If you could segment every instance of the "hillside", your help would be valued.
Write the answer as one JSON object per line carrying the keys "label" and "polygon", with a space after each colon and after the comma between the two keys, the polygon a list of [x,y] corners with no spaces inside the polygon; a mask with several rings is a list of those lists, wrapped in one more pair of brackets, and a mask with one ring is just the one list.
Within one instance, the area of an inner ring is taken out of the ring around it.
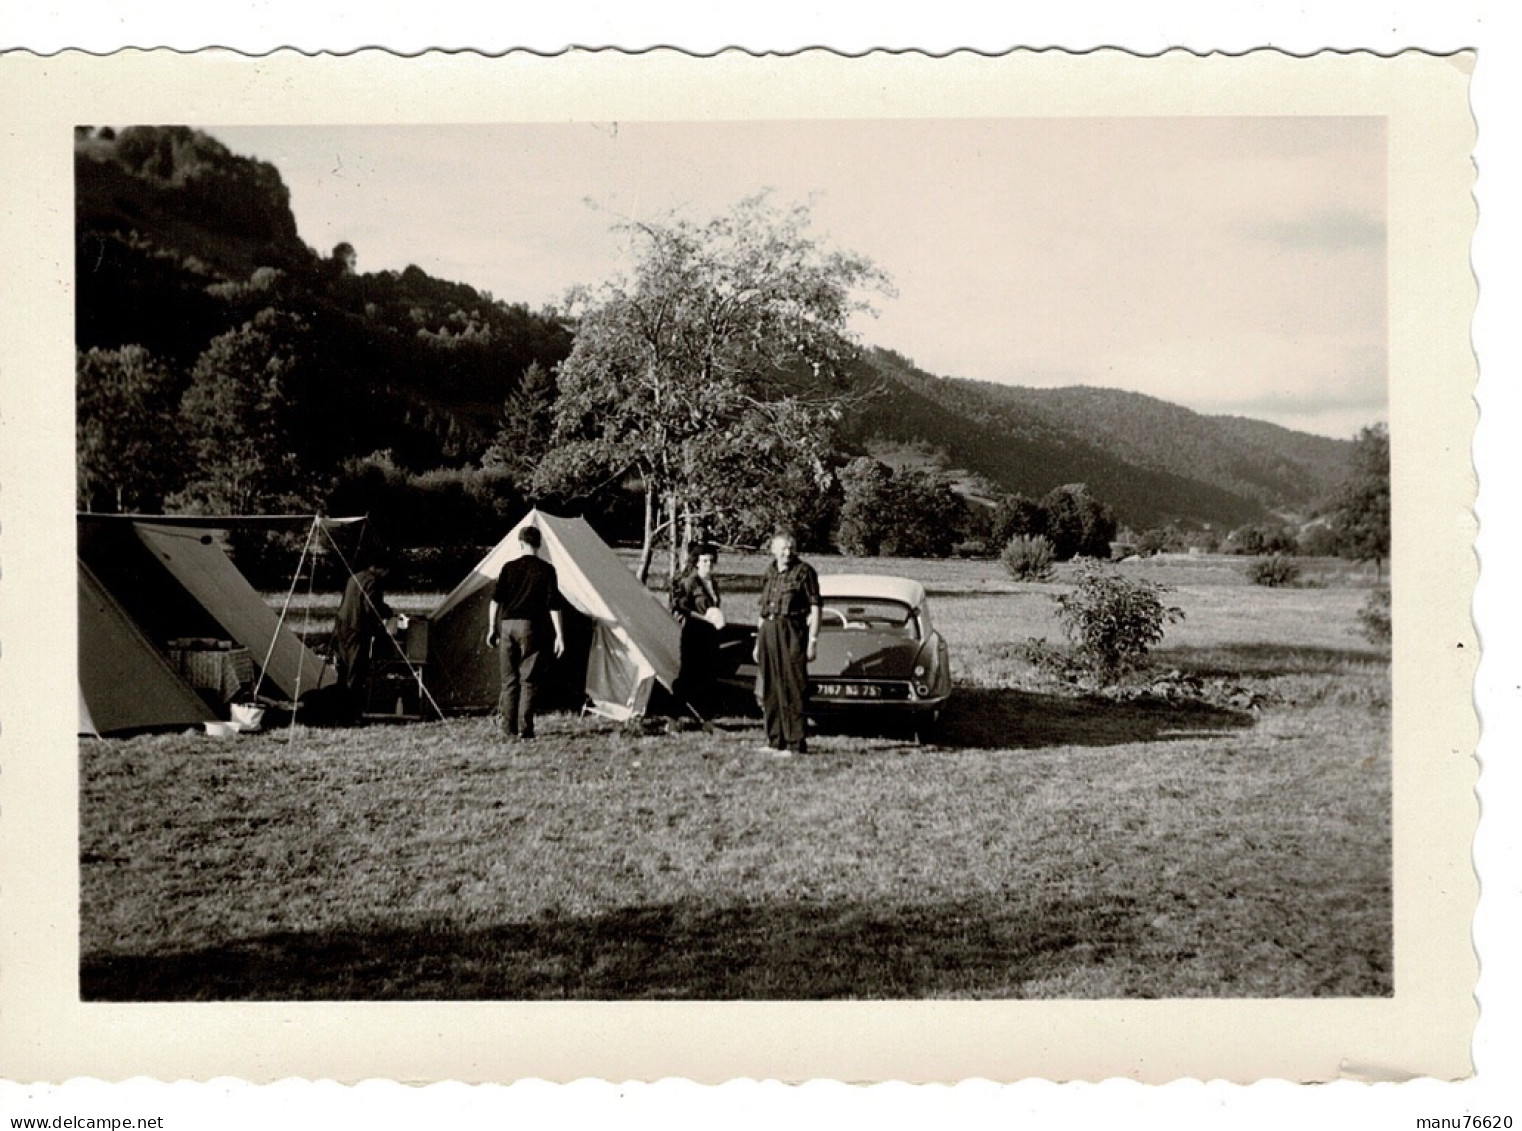
{"label": "hillside", "polygon": [[[271,165],[234,154],[214,138],[186,127],[80,128],[75,133],[77,343],[81,351],[141,345],[172,373],[171,411],[212,349],[255,324],[279,329],[258,348],[282,350],[293,366],[282,385],[289,440],[310,483],[335,475],[344,461],[383,450],[412,472],[478,464],[499,425],[503,403],[532,363],[551,373],[570,350],[572,330],[554,319],[418,269],[356,275],[342,245],[325,254],[302,244],[281,173]],[[888,349],[867,349],[846,376],[856,404],[842,423],[844,453],[922,453],[958,474],[965,495],[1021,492],[1035,498],[1062,484],[1083,482],[1127,524],[1143,527],[1174,521],[1232,526],[1263,519],[1269,509],[1309,509],[1342,479],[1349,445],[1241,418],[1209,417],[1148,396],[1098,388],[1033,389],[933,376]]]}
{"label": "hillside", "polygon": [[1207,416],[1158,399],[1119,390],[1092,388],[1036,389],[932,376],[892,351],[876,349],[864,354],[854,378],[859,389],[876,388],[878,394],[847,423],[853,442],[866,449],[885,442],[927,445],[944,453],[948,463],[984,477],[1000,489],[1036,497],[1063,483],[1082,482],[1113,506],[1123,522],[1140,527],[1178,521],[1232,526],[1263,518],[1268,510],[1307,508],[1332,490],[1345,473],[1349,444],[1240,418]]}
{"label": "hillside", "polygon": [[454,282],[436,279],[418,268],[359,275],[340,253],[321,255],[300,241],[287,189],[274,166],[234,154],[211,136],[185,127],[130,127],[119,131],[81,127],[75,134],[76,263],[76,341],[80,350],[142,345],[187,384],[193,367],[213,341],[272,311],[286,318],[310,389],[293,388],[305,432],[322,439],[327,464],[386,448],[404,465],[418,469],[477,460],[496,430],[502,404],[531,362],[552,368],[569,350],[570,332],[556,321]]}

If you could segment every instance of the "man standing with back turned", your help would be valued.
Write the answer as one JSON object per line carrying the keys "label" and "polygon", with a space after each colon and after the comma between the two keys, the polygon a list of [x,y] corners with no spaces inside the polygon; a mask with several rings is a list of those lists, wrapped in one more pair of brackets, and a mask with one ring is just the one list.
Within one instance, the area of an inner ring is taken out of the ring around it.
{"label": "man standing with back turned", "polygon": [[542,657],[544,645],[552,639],[553,655],[560,656],[564,649],[563,625],[556,569],[539,557],[543,537],[537,527],[526,526],[517,534],[522,554],[502,567],[488,611],[487,646],[499,649],[501,684],[499,703],[503,733],[507,738],[534,738],[534,700],[544,681],[546,664]]}
{"label": "man standing with back turned", "polygon": [[805,709],[808,690],[807,662],[815,659],[822,604],[817,574],[813,567],[796,557],[794,536],[780,530],[771,540],[772,559],[763,578],[755,659],[759,665],[764,723],[769,748],[779,756],[806,752]]}

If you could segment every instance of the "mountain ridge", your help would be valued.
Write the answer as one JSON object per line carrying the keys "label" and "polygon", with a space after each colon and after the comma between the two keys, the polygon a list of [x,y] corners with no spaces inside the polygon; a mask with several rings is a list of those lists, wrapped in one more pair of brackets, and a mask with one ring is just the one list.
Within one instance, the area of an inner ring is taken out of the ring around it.
{"label": "mountain ridge", "polygon": [[[214,337],[235,329],[269,304],[291,310],[308,324],[321,380],[332,385],[318,401],[335,412],[333,463],[384,448],[418,471],[479,461],[507,399],[531,362],[550,369],[569,352],[571,328],[463,284],[434,278],[417,268],[355,275],[338,254],[323,256],[300,241],[287,187],[274,165],[234,154],[211,136],[185,127],[130,127],[119,132],[82,126],[75,134],[77,344],[81,350],[139,344],[186,373]],[[1275,511],[1310,512],[1335,489],[1347,466],[1351,445],[1243,417],[1210,416],[1146,394],[1084,385],[1047,389],[933,375],[891,349],[866,345],[844,374],[852,406],[840,424],[846,457],[896,443],[927,447],[999,492],[1039,497],[1058,485],[1080,482],[1112,506],[1122,522],[1138,528],[1170,523],[1229,527],[1262,520]]]}
{"label": "mountain ridge", "polygon": [[1247,418],[1210,416],[1146,394],[1087,385],[1046,389],[932,375],[890,349],[874,348],[865,352],[857,384],[875,383],[883,394],[849,423],[853,440],[866,447],[874,435],[890,441],[926,443],[945,452],[949,461],[978,474],[1004,490],[1037,497],[1062,483],[1084,482],[1133,527],[1172,522],[1232,525],[1263,520],[1274,510],[1314,510],[1342,479],[1351,447],[1350,442],[1318,437]]}

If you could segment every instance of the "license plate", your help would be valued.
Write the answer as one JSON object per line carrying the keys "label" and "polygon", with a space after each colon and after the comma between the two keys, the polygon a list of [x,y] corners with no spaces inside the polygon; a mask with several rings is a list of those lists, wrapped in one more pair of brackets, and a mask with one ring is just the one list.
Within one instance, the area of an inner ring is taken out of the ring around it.
{"label": "license plate", "polygon": [[821,683],[816,686],[816,694],[823,697],[877,699],[886,697],[886,691],[882,686],[873,684],[863,684]]}

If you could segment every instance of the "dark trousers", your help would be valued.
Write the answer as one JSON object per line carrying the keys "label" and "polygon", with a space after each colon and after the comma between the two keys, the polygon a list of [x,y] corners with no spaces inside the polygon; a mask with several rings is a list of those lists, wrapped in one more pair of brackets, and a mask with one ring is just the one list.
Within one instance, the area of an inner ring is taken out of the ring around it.
{"label": "dark trousers", "polygon": [[806,622],[793,618],[762,619],[758,629],[763,716],[768,743],[775,748],[803,749],[805,744],[805,706],[808,686],[806,640]]}
{"label": "dark trousers", "polygon": [[503,730],[506,734],[530,737],[534,734],[534,706],[536,695],[542,688],[547,665],[540,648],[547,638],[544,628],[532,620],[504,619],[500,621],[498,647],[501,679],[500,683],[499,708]]}
{"label": "dark trousers", "polygon": [[679,700],[686,703],[701,716],[707,717],[715,705],[715,690],[719,657],[719,630],[700,617],[691,616],[683,623],[680,640],[680,668],[673,690]]}
{"label": "dark trousers", "polygon": [[336,639],[336,664],[340,685],[344,690],[349,710],[357,715],[367,709],[371,668],[372,635],[367,634],[352,635]]}

